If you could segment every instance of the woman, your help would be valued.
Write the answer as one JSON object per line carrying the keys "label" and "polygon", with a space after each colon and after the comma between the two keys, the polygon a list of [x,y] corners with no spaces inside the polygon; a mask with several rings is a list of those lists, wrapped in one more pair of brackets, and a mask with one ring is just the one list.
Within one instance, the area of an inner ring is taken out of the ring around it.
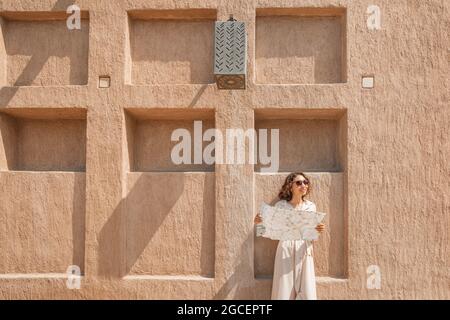
{"label": "woman", "polygon": [[[284,240],[279,242],[276,253],[274,267],[274,272],[272,288],[272,300],[279,300],[308,299],[316,299],[315,290],[315,276],[313,270],[313,264],[311,259],[312,272],[302,275],[302,271],[308,270],[308,268],[303,268],[307,253],[312,258],[313,249],[311,241],[297,240]],[[316,205],[304,197],[309,194],[311,187],[310,181],[304,173],[296,172],[288,175],[278,195],[280,200],[275,205],[275,207],[298,210],[316,211]],[[301,281],[309,278],[312,287],[311,290],[305,288],[305,281]],[[263,222],[259,212],[254,219],[255,224]],[[325,224],[320,224],[315,228],[320,234],[325,228]]]}

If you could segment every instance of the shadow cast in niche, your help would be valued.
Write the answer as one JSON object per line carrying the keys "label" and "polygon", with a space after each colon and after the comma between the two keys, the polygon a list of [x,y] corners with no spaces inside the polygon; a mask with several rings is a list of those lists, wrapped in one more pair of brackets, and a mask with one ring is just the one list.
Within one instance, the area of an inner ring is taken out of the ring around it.
{"label": "shadow cast in niche", "polygon": [[[166,272],[160,270],[158,265],[140,260],[149,245],[181,197],[186,188],[184,174],[175,173],[153,174],[149,177],[144,172],[133,184],[127,195],[116,208],[113,213],[100,232],[99,239],[99,276],[106,278],[121,278],[130,274],[138,274],[163,275],[172,274],[171,269]],[[214,199],[214,191],[206,188],[204,193],[202,206],[203,210],[200,244],[200,272],[202,276],[212,277],[211,262],[211,257],[214,257],[214,243],[210,240],[206,231],[211,227],[208,215],[211,204],[207,202]],[[175,254],[184,248],[179,247],[181,241],[175,241],[168,244],[164,243],[161,249],[161,253],[154,257],[154,261],[170,264],[172,258],[166,254]],[[187,203],[185,214],[190,215],[189,205]],[[207,176],[205,175],[205,186]]]}
{"label": "shadow cast in niche", "polygon": [[86,223],[85,225],[86,217],[85,212],[86,190],[86,178],[84,173],[74,172],[74,186],[72,208],[72,230],[73,252],[73,264],[79,266],[82,275],[84,275],[84,268],[85,246],[85,232],[84,234]]}
{"label": "shadow cast in niche", "polygon": [[[330,205],[330,211],[324,222],[329,224],[327,232],[329,233],[329,240],[330,238],[328,253],[328,274],[337,278],[346,278],[345,264],[346,256],[346,252],[344,249],[344,245],[345,239],[344,234],[340,233],[339,230],[344,230],[345,226],[344,218],[345,214],[344,203],[342,203],[343,216],[339,214],[340,207],[335,205]],[[333,199],[338,199],[340,188],[331,187],[329,190],[329,204],[334,203]],[[333,175],[331,177],[331,186],[337,186],[335,180],[342,181]],[[341,255],[335,253],[337,253],[344,253]]]}
{"label": "shadow cast in niche", "polygon": [[[14,26],[14,30],[12,35],[5,34],[5,43],[6,53],[8,57],[17,56],[27,56],[31,57],[25,67],[11,85],[16,86],[33,86],[33,82],[40,73],[50,57],[68,58],[70,62],[70,66],[69,83],[61,84],[52,82],[50,85],[85,85],[87,77],[88,53],[88,32],[82,32],[84,28],[89,28],[84,19],[82,21],[81,30],[69,30],[65,25],[65,20],[59,21],[46,21],[32,21],[33,26],[28,22],[13,22],[19,24]],[[18,41],[17,35],[26,35],[28,28],[32,29],[32,36],[29,35],[25,36],[25,41]],[[54,38],[60,40],[45,44],[50,32]],[[58,74],[50,74],[51,78]],[[10,22],[6,22],[7,29]],[[80,55],[80,49],[84,53]]]}
{"label": "shadow cast in niche", "polygon": [[[165,181],[151,181],[154,179],[146,179],[142,176],[134,183],[133,187],[115,209],[112,215],[103,227],[99,235],[99,275],[108,278],[122,277],[128,274],[133,266],[161,225],[173,206],[175,205],[184,189],[184,181],[177,176],[178,183],[175,184],[175,188],[168,190]],[[127,243],[127,232],[129,228],[134,230],[133,243]],[[145,190],[148,196],[142,195],[142,190]],[[149,204],[152,212],[148,211]],[[131,203],[134,208],[129,208]]]}
{"label": "shadow cast in niche", "polygon": [[[26,64],[26,65],[16,80],[14,86],[8,87],[3,86],[0,90],[0,107],[6,107],[14,96],[19,88],[18,85],[29,85],[35,80],[38,75],[42,70],[50,55],[43,55],[34,53]],[[69,6],[73,5],[73,0],[57,0],[53,6],[49,11],[66,11]],[[77,70],[77,66],[72,66],[72,58],[71,60],[71,66],[70,81],[73,81],[75,77],[73,70]],[[17,50],[13,48],[11,49],[5,42],[5,47],[6,53],[11,52],[10,50],[17,51]],[[15,46],[15,41],[11,43]],[[68,28],[67,31],[71,31]],[[67,56],[65,55],[59,55],[62,56]]]}

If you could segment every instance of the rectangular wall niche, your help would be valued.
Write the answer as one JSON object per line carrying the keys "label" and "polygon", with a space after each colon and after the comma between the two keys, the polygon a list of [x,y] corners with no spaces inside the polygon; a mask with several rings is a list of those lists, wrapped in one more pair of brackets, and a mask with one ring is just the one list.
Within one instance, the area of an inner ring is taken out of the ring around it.
{"label": "rectangular wall niche", "polygon": [[[127,164],[129,171],[157,172],[214,172],[214,164],[206,164],[202,156],[201,163],[196,164],[195,159],[194,142],[195,138],[194,125],[194,121],[201,121],[201,130],[197,130],[201,138],[206,130],[214,127],[214,109],[191,109],[187,110],[181,109],[163,109],[127,108],[125,112],[126,130],[126,150],[128,151]],[[180,144],[182,139],[171,141],[172,133],[178,129],[185,129],[189,134],[191,155],[190,159],[190,163],[177,164],[171,157],[172,151],[175,146]],[[202,150],[212,142],[206,141],[201,141]]]}
{"label": "rectangular wall niche", "polygon": [[83,11],[81,15],[81,29],[69,30],[66,24],[66,20],[68,16],[65,12],[0,12],[0,84],[7,86],[50,86],[73,85],[86,85],[88,76],[89,30],[89,24],[88,13]]}
{"label": "rectangular wall niche", "polygon": [[[324,222],[327,226],[327,231],[321,235],[320,239],[314,243],[314,254],[316,275],[337,278],[344,278],[346,275],[346,225],[345,186],[344,173],[328,172],[305,172],[313,183],[313,190],[307,198],[316,204],[317,210],[328,213]],[[278,242],[270,239],[259,237],[255,237],[254,241],[254,270],[256,278],[271,278],[273,274],[274,259]],[[255,204],[259,205],[263,202],[269,203],[273,205],[278,201],[277,195],[288,173],[263,174],[259,173],[255,173]]]}
{"label": "rectangular wall niche", "polygon": [[[209,278],[214,277],[215,219],[215,182],[214,165],[198,164],[186,164],[178,165],[172,162],[171,150],[179,141],[170,141],[173,130],[181,129],[190,134],[192,161],[194,154],[194,121],[202,121],[203,133],[206,129],[214,127],[214,109],[166,109],[126,108],[124,117],[125,125],[124,150],[128,155],[124,157],[127,174],[127,194],[125,200],[126,267],[125,274],[132,276],[197,276]],[[206,141],[203,146],[211,143]]]}
{"label": "rectangular wall niche", "polygon": [[0,111],[0,171],[85,171],[86,155],[86,109],[36,108],[5,108]]}
{"label": "rectangular wall niche", "polygon": [[264,84],[318,84],[346,82],[346,8],[259,8],[256,12],[256,82]]}
{"label": "rectangular wall niche", "polygon": [[127,194],[124,202],[125,206],[126,246],[126,275],[150,275],[199,276],[209,278],[214,277],[215,245],[215,176],[213,172],[128,172],[127,177]]}
{"label": "rectangular wall niche", "polygon": [[[264,109],[255,111],[255,128],[258,133],[258,142],[259,140],[259,129],[267,129],[269,139],[268,144],[269,154],[271,154],[271,146],[270,133],[274,128],[279,130],[279,172],[306,171],[329,172],[338,172],[342,170],[342,165],[345,154],[345,137],[342,132],[346,129],[338,117],[342,117],[343,111],[335,110],[320,110],[320,109],[300,111],[296,110],[288,110]],[[255,171],[260,173],[261,169],[269,165],[264,165],[259,162],[255,165]]]}
{"label": "rectangular wall niche", "polygon": [[65,274],[69,265],[79,265],[82,275],[84,271],[85,217],[85,172],[44,172],[2,171],[0,175],[0,274],[33,274],[40,273],[45,274],[54,273]]}
{"label": "rectangular wall niche", "polygon": [[[277,195],[288,173],[293,172],[305,172],[311,180],[313,188],[308,198],[316,204],[317,210],[328,213],[324,222],[327,226],[327,230],[314,245],[315,255],[316,275],[337,278],[344,278],[347,273],[346,217],[347,213],[346,197],[347,149],[347,118],[346,111],[342,109],[256,109],[255,114],[255,125],[256,129],[268,128],[279,129],[280,167],[279,172],[267,173],[260,172],[260,168],[256,165],[255,172],[255,204],[258,209],[263,201],[273,205],[279,200]],[[266,238],[255,237],[254,254],[255,278],[270,278],[273,274],[273,262],[275,257],[277,242]]]}
{"label": "rectangular wall niche", "polygon": [[127,51],[127,63],[126,82],[135,85],[171,84],[202,84],[213,83],[214,22],[216,18],[216,9],[185,9],[183,10],[134,10],[129,12]]}

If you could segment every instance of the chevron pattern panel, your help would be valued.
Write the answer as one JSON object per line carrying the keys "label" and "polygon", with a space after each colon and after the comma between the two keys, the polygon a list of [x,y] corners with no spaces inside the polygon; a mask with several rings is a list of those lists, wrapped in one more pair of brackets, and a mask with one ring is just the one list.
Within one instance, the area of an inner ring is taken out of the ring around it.
{"label": "chevron pattern panel", "polygon": [[245,24],[244,22],[232,21],[219,21],[215,23],[215,47],[214,72],[219,89],[245,89],[246,64],[247,54],[247,44]]}

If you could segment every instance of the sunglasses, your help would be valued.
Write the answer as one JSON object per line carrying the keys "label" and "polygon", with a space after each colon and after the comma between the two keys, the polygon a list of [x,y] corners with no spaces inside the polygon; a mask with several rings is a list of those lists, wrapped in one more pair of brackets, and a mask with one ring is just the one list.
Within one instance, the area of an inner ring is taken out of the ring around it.
{"label": "sunglasses", "polygon": [[303,183],[306,187],[309,183],[309,181],[307,180],[298,180],[294,182],[296,183],[295,184],[298,186],[301,186]]}

